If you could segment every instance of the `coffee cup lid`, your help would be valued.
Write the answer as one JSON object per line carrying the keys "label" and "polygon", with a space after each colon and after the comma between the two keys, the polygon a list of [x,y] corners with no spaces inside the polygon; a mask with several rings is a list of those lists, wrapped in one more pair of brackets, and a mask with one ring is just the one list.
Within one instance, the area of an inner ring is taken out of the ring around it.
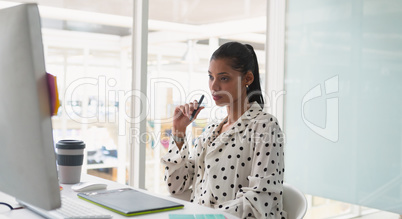
{"label": "coffee cup lid", "polygon": [[83,141],[79,140],[61,140],[56,143],[56,148],[61,149],[84,149],[85,147],[85,143]]}

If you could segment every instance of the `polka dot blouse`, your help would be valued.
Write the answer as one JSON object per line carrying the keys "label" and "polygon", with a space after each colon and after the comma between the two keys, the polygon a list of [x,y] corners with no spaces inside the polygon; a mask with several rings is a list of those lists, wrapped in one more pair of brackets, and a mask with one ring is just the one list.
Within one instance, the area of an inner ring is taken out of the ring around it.
{"label": "polka dot blouse", "polygon": [[254,102],[249,109],[236,121],[232,127],[223,133],[219,133],[224,122],[210,124],[196,141],[195,146],[190,152],[187,140],[186,139],[180,151],[171,137],[167,155],[162,157],[162,161],[166,166],[165,177],[170,193],[178,194],[191,189],[191,201],[203,205],[222,210],[242,218],[286,218],[286,213],[282,209],[282,201],[284,166],[283,150],[284,144],[284,137],[276,118],[269,114],[263,112],[258,103]]}

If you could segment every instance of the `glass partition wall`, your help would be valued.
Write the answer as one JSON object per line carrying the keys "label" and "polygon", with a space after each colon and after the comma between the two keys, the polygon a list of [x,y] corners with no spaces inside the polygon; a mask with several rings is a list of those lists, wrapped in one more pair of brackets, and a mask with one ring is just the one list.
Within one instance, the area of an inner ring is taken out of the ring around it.
{"label": "glass partition wall", "polygon": [[400,113],[402,108],[401,94],[402,66],[401,45],[402,27],[399,22],[402,18],[402,2],[373,0],[367,1],[352,0],[324,1],[305,1],[289,0],[287,10],[286,78],[285,86],[287,93],[285,100],[285,131],[289,137],[285,150],[287,169],[285,176],[287,180],[307,193],[396,213],[402,214],[402,165],[401,146],[402,118]]}

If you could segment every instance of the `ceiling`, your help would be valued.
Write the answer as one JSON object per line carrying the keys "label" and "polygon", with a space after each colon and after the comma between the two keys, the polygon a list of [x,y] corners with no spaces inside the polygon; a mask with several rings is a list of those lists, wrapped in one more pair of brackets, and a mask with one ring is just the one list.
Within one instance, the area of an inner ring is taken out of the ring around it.
{"label": "ceiling", "polygon": [[[252,44],[263,64],[266,38],[266,0],[149,0],[148,46],[149,60],[157,59],[157,54],[173,57],[172,60],[180,59],[188,48],[189,39],[196,43],[196,49],[200,59],[209,59],[211,52],[211,39],[215,40],[214,47],[227,41],[237,41]],[[15,0],[4,1],[0,0],[0,8],[9,7],[21,3],[38,3],[42,21],[42,26],[47,29],[60,30],[69,30],[77,32],[86,32],[122,36],[130,36],[132,28],[133,0]]]}
{"label": "ceiling", "polygon": [[[266,11],[266,0],[149,0],[149,18],[152,20],[157,20],[187,24],[197,25],[214,23],[229,20],[236,20],[264,16]],[[85,11],[132,17],[133,0],[98,0],[94,1],[88,0],[30,0],[9,0],[7,1],[26,3],[36,2],[40,5],[47,6]]]}
{"label": "ceiling", "polygon": [[[265,42],[266,15],[266,0],[149,0],[149,29],[150,33],[149,38],[149,43],[182,42],[190,39],[201,40],[206,40],[212,37],[235,40],[253,43],[260,44]],[[86,0],[10,0],[6,1],[0,1],[0,6],[9,5],[20,3],[37,2],[40,6],[40,11],[43,18],[43,27],[48,28],[111,34],[123,36],[131,34],[133,7],[133,0],[98,0],[94,1]]]}
{"label": "ceiling", "polygon": [[238,20],[258,17],[265,16],[266,12],[266,0],[149,0],[149,18],[153,20],[159,20],[195,25],[209,24],[213,23],[222,22],[229,20]]}

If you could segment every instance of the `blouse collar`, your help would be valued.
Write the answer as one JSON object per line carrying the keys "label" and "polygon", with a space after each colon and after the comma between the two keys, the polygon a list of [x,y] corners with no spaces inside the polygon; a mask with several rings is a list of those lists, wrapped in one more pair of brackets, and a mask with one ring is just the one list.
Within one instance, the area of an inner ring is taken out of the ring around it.
{"label": "blouse collar", "polygon": [[[223,143],[228,142],[225,140],[232,138],[233,138],[238,134],[236,133],[242,134],[247,127],[250,123],[250,120],[254,119],[262,112],[262,108],[261,107],[257,102],[253,102],[250,107],[232,126],[232,127],[223,133],[219,134],[218,130],[221,130],[221,128],[224,123],[224,122],[227,118],[227,117],[223,120],[217,125],[215,127],[212,131],[210,136],[207,141],[207,145],[212,148],[208,150],[207,154],[209,154],[216,150],[218,148],[222,147]],[[211,144],[214,143],[216,144]]]}
{"label": "blouse collar", "polygon": [[[255,119],[262,111],[262,109],[260,105],[255,101],[253,101],[249,109],[235,122],[233,124],[231,128],[229,129],[224,133],[222,134],[230,135],[234,134],[234,133],[243,131],[248,126],[249,122],[249,120]],[[225,121],[229,117],[225,117],[220,123],[221,124],[217,124],[214,130],[214,133],[218,134],[217,130],[220,130]]]}

